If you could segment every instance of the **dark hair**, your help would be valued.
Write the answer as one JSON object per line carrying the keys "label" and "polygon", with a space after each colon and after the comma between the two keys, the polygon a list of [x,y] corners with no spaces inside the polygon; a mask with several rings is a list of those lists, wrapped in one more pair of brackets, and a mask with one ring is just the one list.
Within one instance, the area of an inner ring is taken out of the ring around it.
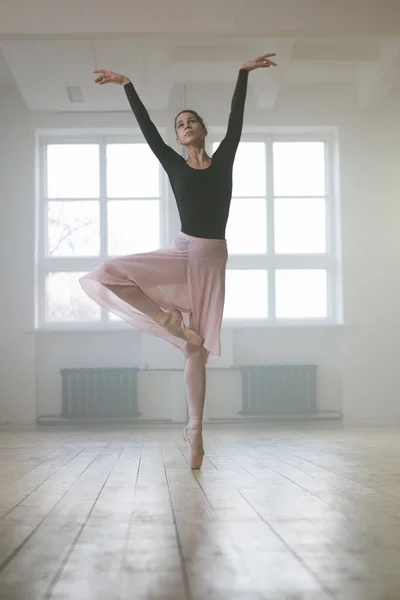
{"label": "dark hair", "polygon": [[183,113],[190,113],[194,115],[199,122],[201,126],[205,129],[206,129],[206,126],[203,119],[202,118],[196,111],[190,109],[187,109],[180,111],[176,117],[174,123],[175,131],[176,133],[176,125],[178,117]]}

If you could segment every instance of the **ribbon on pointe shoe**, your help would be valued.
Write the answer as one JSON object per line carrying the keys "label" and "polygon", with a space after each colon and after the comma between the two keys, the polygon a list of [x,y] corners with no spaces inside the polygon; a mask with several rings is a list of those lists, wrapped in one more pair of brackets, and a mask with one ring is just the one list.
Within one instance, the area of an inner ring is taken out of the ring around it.
{"label": "ribbon on pointe shoe", "polygon": [[[194,445],[192,439],[191,441],[189,433],[190,431],[194,432],[199,429],[201,430],[201,418],[191,418],[189,422],[188,426],[184,428],[183,433],[183,439],[187,444],[189,451],[189,459],[190,465],[192,470],[200,469],[202,465],[204,454],[204,450],[203,445],[199,446]],[[191,424],[195,424],[195,427],[190,427]]]}

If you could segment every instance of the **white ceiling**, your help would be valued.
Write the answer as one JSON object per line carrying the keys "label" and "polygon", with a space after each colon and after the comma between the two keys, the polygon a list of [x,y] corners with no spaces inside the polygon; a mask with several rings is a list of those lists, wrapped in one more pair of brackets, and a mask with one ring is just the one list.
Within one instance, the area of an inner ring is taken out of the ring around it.
{"label": "white ceiling", "polygon": [[0,34],[11,36],[15,35],[94,34],[148,33],[175,34],[240,34],[270,37],[278,35],[301,36],[361,36],[398,35],[400,22],[400,4],[398,0],[145,0],[67,0],[0,0]]}
{"label": "white ceiling", "polygon": [[[361,106],[377,105],[398,86],[400,75],[400,0],[230,0],[197,1],[183,0],[146,0],[146,4],[124,0],[70,0],[67,4],[51,0],[0,0],[0,83],[14,78],[29,108],[34,111],[127,111],[126,99],[117,86],[94,86],[92,72],[96,68],[107,68],[124,73],[134,80],[146,105],[152,110],[168,108],[173,88],[178,85],[212,84],[214,90],[220,85],[234,82],[238,68],[245,61],[264,52],[277,52],[278,69],[254,72],[251,77],[251,85],[258,108],[273,108],[285,86],[312,84],[346,84],[354,86]],[[71,103],[66,86],[77,86],[82,91],[83,103]]]}

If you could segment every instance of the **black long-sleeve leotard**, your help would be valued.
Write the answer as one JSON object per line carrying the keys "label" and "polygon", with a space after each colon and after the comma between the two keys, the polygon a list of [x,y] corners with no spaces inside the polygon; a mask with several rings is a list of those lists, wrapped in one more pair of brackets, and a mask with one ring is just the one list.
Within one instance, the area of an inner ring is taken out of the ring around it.
{"label": "black long-sleeve leotard", "polygon": [[189,166],[184,158],[164,142],[131,82],[125,84],[124,88],[131,107],[145,139],[167,173],[176,200],[181,222],[182,232],[195,237],[217,239],[224,239],[232,193],[232,174],[234,160],[242,132],[244,108],[247,90],[248,70],[240,69],[233,97],[226,135],[213,155],[211,165],[205,169],[196,169]]}

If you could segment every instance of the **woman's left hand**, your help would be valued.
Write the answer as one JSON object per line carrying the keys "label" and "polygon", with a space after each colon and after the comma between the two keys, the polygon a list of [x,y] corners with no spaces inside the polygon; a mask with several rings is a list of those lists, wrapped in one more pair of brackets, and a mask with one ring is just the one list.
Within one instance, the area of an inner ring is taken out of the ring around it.
{"label": "woman's left hand", "polygon": [[266,54],[243,64],[242,68],[248,71],[251,71],[258,68],[267,68],[271,66],[276,66],[278,65],[269,58],[277,55],[274,53],[269,53],[271,54]]}

